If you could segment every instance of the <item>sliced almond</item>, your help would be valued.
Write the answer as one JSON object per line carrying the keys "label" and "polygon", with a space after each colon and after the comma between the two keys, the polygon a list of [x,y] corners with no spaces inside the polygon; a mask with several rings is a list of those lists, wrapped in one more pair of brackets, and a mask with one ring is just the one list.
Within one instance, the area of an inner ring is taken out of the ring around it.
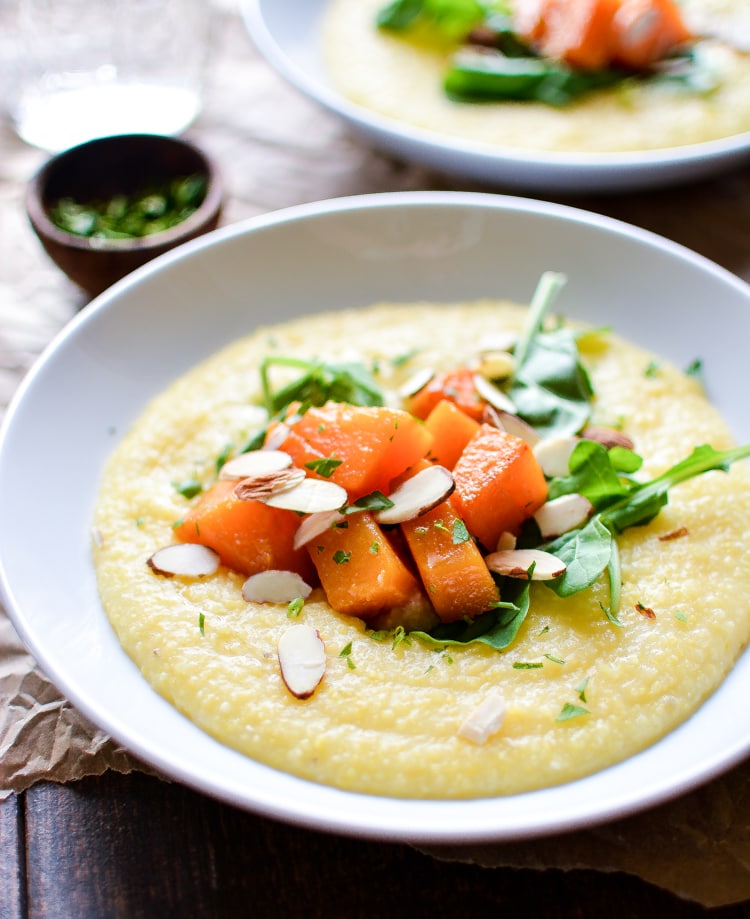
{"label": "sliced almond", "polygon": [[459,736],[476,744],[484,744],[488,738],[499,731],[505,718],[507,707],[506,701],[497,689],[491,691],[477,707],[464,719],[457,732]]}
{"label": "sliced almond", "polygon": [[276,450],[285,442],[290,432],[289,426],[283,423],[279,423],[268,433],[262,450]]}
{"label": "sliced almond", "polygon": [[534,518],[538,526],[543,539],[549,540],[575,529],[585,523],[593,513],[594,507],[586,497],[580,494],[567,494],[546,502],[534,513]]}
{"label": "sliced almond", "polygon": [[609,449],[615,446],[620,446],[630,450],[634,449],[634,443],[631,438],[622,432],[612,428],[597,426],[587,426],[581,433],[581,437],[601,444]]}
{"label": "sliced almond", "polygon": [[554,436],[540,441],[534,448],[534,453],[546,477],[550,478],[564,476],[569,474],[569,463],[572,453],[579,441],[576,436]]}
{"label": "sliced almond", "polygon": [[420,516],[446,500],[455,491],[455,482],[449,470],[439,465],[433,465],[422,470],[403,482],[389,497],[394,505],[375,512],[374,516],[379,524],[397,524]]}
{"label": "sliced almond", "polygon": [[504,380],[512,376],[516,367],[515,361],[512,355],[505,350],[492,350],[481,354],[477,368],[477,372],[484,378],[488,380]]}
{"label": "sliced almond", "polygon": [[406,399],[414,395],[426,386],[435,377],[435,371],[430,368],[424,368],[415,372],[399,389],[399,395],[402,399]]}
{"label": "sliced almond", "polygon": [[317,630],[308,625],[301,623],[292,626],[285,630],[278,641],[277,650],[282,679],[291,693],[299,699],[305,699],[311,696],[321,681],[326,671],[326,660],[325,647]]}
{"label": "sliced almond", "polygon": [[515,407],[511,399],[501,390],[482,375],[478,373],[474,375],[473,381],[477,392],[481,398],[500,411],[511,413],[515,413]]}
{"label": "sliced almond", "polygon": [[179,543],[160,548],[146,562],[155,573],[168,577],[177,576],[201,578],[214,574],[218,568],[220,563],[219,555],[212,549],[200,544],[190,543]]}
{"label": "sliced almond", "polygon": [[520,438],[534,448],[541,440],[541,436],[534,428],[517,415],[509,412],[496,410],[492,405],[486,405],[483,414],[483,421]]}
{"label": "sliced almond", "polygon": [[326,480],[306,477],[291,487],[275,493],[265,500],[266,504],[273,507],[291,510],[300,513],[317,513],[327,511],[337,510],[346,504],[348,496],[345,489],[333,482]]}
{"label": "sliced almond", "polygon": [[293,462],[291,455],[283,451],[268,449],[261,449],[240,454],[227,461],[222,467],[218,478],[225,479],[240,480],[275,473],[291,467]]}
{"label": "sliced almond", "polygon": [[512,533],[507,531],[503,531],[498,538],[496,547],[496,551],[515,549],[517,544],[517,537]]}
{"label": "sliced almond", "polygon": [[529,578],[529,572],[533,565],[531,580],[535,581],[552,580],[564,574],[566,566],[562,561],[550,553],[535,549],[514,549],[498,551],[487,556],[485,562],[490,570],[501,575],[517,578]]}
{"label": "sliced almond", "polygon": [[336,510],[313,513],[303,519],[296,531],[292,545],[296,549],[300,548],[322,533],[332,528],[339,523],[347,518],[337,508]]}
{"label": "sliced almond", "polygon": [[236,485],[234,491],[238,498],[243,501],[260,500],[268,503],[273,496],[293,488],[305,480],[306,476],[305,471],[294,467],[290,467],[272,472],[257,475],[243,479]]}
{"label": "sliced almond", "polygon": [[288,603],[299,597],[306,598],[310,595],[312,589],[298,573],[285,570],[270,569],[262,571],[250,576],[243,584],[242,595],[247,602],[268,603]]}

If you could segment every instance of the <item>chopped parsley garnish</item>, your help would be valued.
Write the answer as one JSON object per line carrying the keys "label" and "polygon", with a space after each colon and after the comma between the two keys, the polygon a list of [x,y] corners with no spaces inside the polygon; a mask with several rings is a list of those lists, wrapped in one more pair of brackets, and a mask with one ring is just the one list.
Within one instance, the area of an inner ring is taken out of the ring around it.
{"label": "chopped parsley garnish", "polygon": [[305,468],[315,472],[325,478],[330,478],[343,461],[332,456],[328,458],[322,458],[310,461],[305,463]]}
{"label": "chopped parsley garnish", "polygon": [[464,521],[457,517],[453,524],[452,540],[454,545],[457,545],[469,541],[471,537]]}
{"label": "chopped parsley garnish", "polygon": [[346,660],[348,666],[350,670],[356,669],[356,665],[353,660],[351,656],[352,650],[352,643],[351,641],[339,652],[338,657]]}
{"label": "chopped parsley garnish", "polygon": [[544,666],[542,662],[524,662],[518,661],[513,663],[512,668],[518,670],[523,670],[540,669]]}
{"label": "chopped parsley garnish", "polygon": [[191,499],[195,497],[203,491],[203,486],[200,481],[194,478],[191,478],[181,482],[172,482],[175,491],[187,499]]}
{"label": "chopped parsley garnish", "polygon": [[298,597],[289,602],[287,609],[287,614],[288,618],[297,618],[300,614],[304,606],[305,601],[303,597]]}
{"label": "chopped parsley garnish", "polygon": [[199,613],[198,622],[200,634],[203,635],[205,634],[205,616],[203,612]]}
{"label": "chopped parsley garnish", "polygon": [[555,721],[560,722],[571,720],[582,715],[589,714],[589,710],[583,707],[569,703],[565,703],[565,704],[555,719]]}
{"label": "chopped parsley garnish", "polygon": [[575,688],[576,694],[577,692],[579,698],[582,702],[586,703],[587,701],[585,693],[589,682],[589,677],[587,677]]}
{"label": "chopped parsley garnish", "polygon": [[337,565],[348,563],[351,557],[351,553],[347,551],[341,550],[336,550],[333,555],[333,560]]}

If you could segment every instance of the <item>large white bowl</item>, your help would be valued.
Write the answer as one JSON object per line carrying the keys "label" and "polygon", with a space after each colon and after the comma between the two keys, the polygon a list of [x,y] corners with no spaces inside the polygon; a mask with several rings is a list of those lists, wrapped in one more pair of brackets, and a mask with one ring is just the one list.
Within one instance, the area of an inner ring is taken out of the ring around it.
{"label": "large white bowl", "polygon": [[413,160],[449,174],[501,185],[510,190],[545,192],[611,192],[658,187],[704,178],[748,160],[750,153],[750,131],[722,139],[678,147],[630,153],[561,153],[528,151],[470,141],[413,126],[378,114],[349,100],[332,84],[323,66],[319,34],[321,20],[329,0],[242,0],[241,6],[247,29],[255,44],[272,66],[292,85],[330,111],[345,119],[356,131],[379,148],[409,160]]}
{"label": "large white bowl", "polygon": [[89,551],[91,509],[104,460],[147,401],[176,376],[219,347],[261,324],[324,309],[352,307],[383,299],[457,299],[495,295],[527,300],[543,269],[563,270],[570,278],[558,305],[566,314],[616,330],[684,366],[701,356],[709,389],[741,440],[750,440],[745,349],[750,337],[750,289],[739,280],[693,253],[643,231],[581,211],[511,197],[419,192],[347,198],[292,208],[220,230],[155,260],[118,284],[77,315],[28,375],[12,404],[0,434],[0,580],[7,608],[20,634],[47,674],[81,711],[147,763],[175,779],[244,808],[313,827],[389,839],[438,842],[520,838],[571,829],[627,814],[692,788],[740,761],[750,750],[750,720],[745,716],[750,688],[750,656],[745,654],[722,686],[689,721],[643,753],[589,778],[541,791],[502,798],[462,801],[411,801],[352,794],[306,782],[254,762],[210,739],[153,691],[118,644],[99,603]]}

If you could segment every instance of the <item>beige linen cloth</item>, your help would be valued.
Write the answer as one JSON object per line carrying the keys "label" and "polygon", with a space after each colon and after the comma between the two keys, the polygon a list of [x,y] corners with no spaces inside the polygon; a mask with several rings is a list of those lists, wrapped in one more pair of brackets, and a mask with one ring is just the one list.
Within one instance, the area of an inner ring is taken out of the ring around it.
{"label": "beige linen cloth", "polygon": [[[305,201],[363,193],[426,188],[466,188],[470,185],[434,175],[416,166],[403,164],[371,151],[335,119],[287,86],[256,54],[235,11],[226,2],[217,6],[216,41],[209,74],[205,110],[189,135],[219,160],[228,192],[224,223]],[[495,866],[626,871],[711,907],[750,899],[750,763],[680,799],[640,815],[573,834],[513,844],[426,848],[434,856]],[[0,608],[0,799],[42,780],[65,782],[111,769],[126,772],[142,767],[83,717],[49,683],[23,647],[4,611]],[[82,294],[46,258],[26,221],[22,202],[26,183],[45,156],[19,142],[8,124],[0,124],[0,415],[4,412],[19,382],[46,345],[85,302]],[[724,195],[736,192],[729,178]],[[619,214],[628,219],[627,202]]]}

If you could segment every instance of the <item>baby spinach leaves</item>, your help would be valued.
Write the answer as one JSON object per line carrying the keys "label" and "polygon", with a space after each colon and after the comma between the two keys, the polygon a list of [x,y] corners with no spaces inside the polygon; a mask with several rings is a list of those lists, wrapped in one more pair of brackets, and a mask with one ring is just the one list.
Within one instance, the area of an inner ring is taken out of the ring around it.
{"label": "baby spinach leaves", "polygon": [[[370,406],[384,405],[384,398],[381,390],[368,370],[361,364],[353,362],[330,363],[279,356],[273,356],[263,359],[260,370],[264,405],[271,416],[282,411],[293,403],[298,402],[308,405],[321,406],[327,401],[346,402],[357,405]],[[269,372],[273,366],[301,370],[300,376],[275,391],[272,385]]]}

